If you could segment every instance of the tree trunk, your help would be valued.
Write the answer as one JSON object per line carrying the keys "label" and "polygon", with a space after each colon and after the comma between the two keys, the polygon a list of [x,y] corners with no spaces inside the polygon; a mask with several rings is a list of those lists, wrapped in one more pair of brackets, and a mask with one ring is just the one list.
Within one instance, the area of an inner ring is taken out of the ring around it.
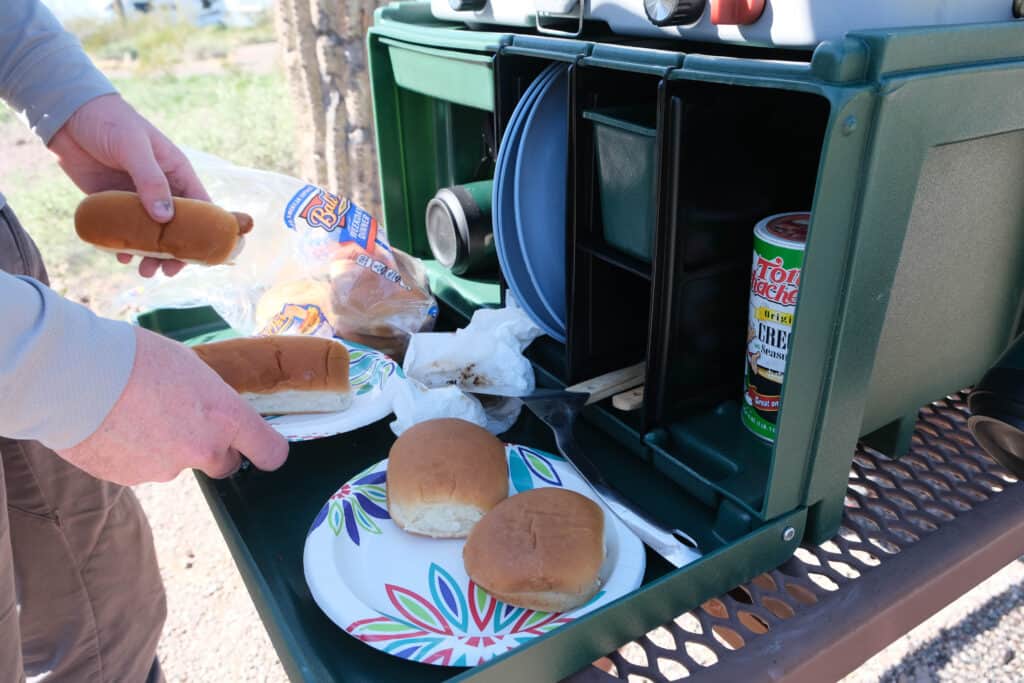
{"label": "tree trunk", "polygon": [[298,151],[300,158],[300,173],[305,179],[351,199],[375,216],[380,216],[379,188],[364,34],[372,22],[373,11],[380,2],[376,0],[276,0],[276,25],[298,122]]}

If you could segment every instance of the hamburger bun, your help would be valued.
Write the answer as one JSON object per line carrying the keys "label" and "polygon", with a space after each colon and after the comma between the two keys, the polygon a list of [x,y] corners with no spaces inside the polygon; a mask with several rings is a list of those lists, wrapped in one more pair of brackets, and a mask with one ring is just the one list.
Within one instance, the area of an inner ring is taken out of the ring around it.
{"label": "hamburger bun", "polygon": [[[432,330],[433,320],[427,313],[434,303],[430,294],[414,284],[407,282],[405,287],[384,277],[378,276],[353,260],[338,259],[330,262],[329,269],[331,287],[339,334],[347,339],[346,334],[355,334],[370,338],[401,339],[404,347],[412,333]],[[396,260],[388,265],[402,275],[403,283],[408,277],[402,264],[409,260],[403,253],[401,261]]]}
{"label": "hamburger bun", "polygon": [[564,612],[584,604],[593,597],[600,585],[599,575],[605,556],[603,511],[592,500],[572,491],[554,487],[547,487],[527,491],[511,496],[494,507],[473,529],[463,549],[463,557],[467,573],[473,581],[499,600],[512,605],[543,612]]}
{"label": "hamburger bun", "polygon": [[342,344],[325,338],[302,336],[270,336],[241,338],[193,346],[197,355],[261,414],[268,415],[299,413],[338,412],[348,408],[352,400],[349,379],[349,353]]}
{"label": "hamburger bun", "polygon": [[387,507],[392,520],[401,528],[412,533],[439,538],[464,538],[481,518],[508,495],[508,473],[505,448],[501,441],[479,426],[461,419],[445,418],[419,423],[405,431],[396,441],[390,451],[387,469]]}
{"label": "hamburger bun", "polygon": [[217,265],[229,262],[240,253],[244,245],[244,235],[252,230],[253,224],[252,218],[246,214],[229,212],[209,202],[174,197],[174,217],[167,223],[161,224],[150,218],[137,193],[124,191],[106,191],[88,195],[79,205],[75,214],[76,232],[81,239],[105,251],[166,259],[175,259],[194,264]]}
{"label": "hamburger bun", "polygon": [[[376,296],[391,296],[393,292],[376,291],[373,281],[360,266],[352,264],[353,279],[336,284],[326,280],[304,279],[285,282],[271,287],[259,299],[255,312],[256,328],[272,334],[276,333],[275,319],[282,315],[289,317],[296,312],[294,307],[304,307],[310,315],[312,307],[316,307],[335,334],[343,339],[375,349],[400,361],[408,345],[410,333],[402,329],[403,324],[423,325],[421,312],[409,310],[410,301],[419,301],[422,293],[411,298],[407,296],[373,303],[372,298]],[[315,329],[318,322],[311,317],[310,326]],[[298,328],[298,333],[307,334],[311,332]],[[355,278],[361,271],[363,277]]]}

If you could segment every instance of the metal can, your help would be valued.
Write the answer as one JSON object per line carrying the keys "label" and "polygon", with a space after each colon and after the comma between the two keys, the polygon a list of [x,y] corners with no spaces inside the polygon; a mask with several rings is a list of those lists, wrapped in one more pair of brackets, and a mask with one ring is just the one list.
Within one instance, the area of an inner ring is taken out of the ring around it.
{"label": "metal can", "polygon": [[775,441],[778,415],[789,349],[789,344],[796,308],[810,213],[800,212],[774,215],[759,222],[755,228],[744,382],[744,402],[741,413],[743,424],[757,436],[769,441]]}

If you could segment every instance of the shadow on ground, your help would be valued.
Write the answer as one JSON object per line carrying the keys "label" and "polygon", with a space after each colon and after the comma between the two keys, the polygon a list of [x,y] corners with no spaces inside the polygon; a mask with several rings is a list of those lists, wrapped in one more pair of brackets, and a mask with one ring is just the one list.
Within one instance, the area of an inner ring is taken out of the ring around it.
{"label": "shadow on ground", "polygon": [[[1016,584],[989,599],[960,620],[955,626],[944,628],[926,642],[909,653],[879,677],[881,683],[922,683],[939,680],[938,673],[962,659],[979,681],[998,680],[989,676],[1008,675],[1004,680],[1024,680],[1024,652],[1018,653],[1016,639],[1005,638],[1010,630],[1002,623],[1007,616],[1018,612],[1018,619],[1024,622],[1024,586]],[[985,648],[983,652],[973,652],[997,630],[1000,630],[998,646]],[[964,679],[951,671],[942,677],[951,680]],[[1018,563],[1024,564],[1024,559],[1017,559]],[[983,660],[975,663],[970,660]]]}

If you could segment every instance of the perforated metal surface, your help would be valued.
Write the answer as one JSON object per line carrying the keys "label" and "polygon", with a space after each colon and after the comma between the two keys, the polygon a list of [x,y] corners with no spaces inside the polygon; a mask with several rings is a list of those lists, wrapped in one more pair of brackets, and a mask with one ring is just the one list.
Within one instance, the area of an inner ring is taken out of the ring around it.
{"label": "perforated metal surface", "polygon": [[[981,451],[967,430],[965,395],[959,395],[921,409],[910,453],[896,461],[859,446],[852,464],[843,526],[836,537],[818,547],[801,547],[787,563],[722,596],[706,601],[700,608],[683,615],[597,662],[587,675],[588,680],[670,681],[688,677],[701,679],[735,659],[744,657],[744,649],[756,639],[770,639],[794,620],[806,619],[813,609],[831,597],[839,597],[856,582],[908,550],[913,545],[1003,492],[1016,479]],[[753,674],[759,663],[748,662]],[[834,628],[822,621],[821,628]]]}

